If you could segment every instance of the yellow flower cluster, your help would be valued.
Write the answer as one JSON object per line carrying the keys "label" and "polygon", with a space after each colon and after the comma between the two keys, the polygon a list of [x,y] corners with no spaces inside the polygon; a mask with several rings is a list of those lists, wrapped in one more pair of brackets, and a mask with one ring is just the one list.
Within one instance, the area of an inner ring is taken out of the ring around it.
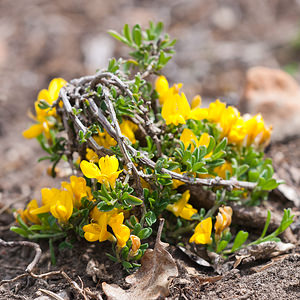
{"label": "yellow flower cluster", "polygon": [[[162,106],[162,116],[165,120],[167,125],[172,124],[176,125],[185,124],[187,119],[201,120],[206,119],[211,122],[218,124],[222,133],[222,137],[227,137],[229,142],[239,146],[244,145],[248,146],[252,144],[260,146],[264,146],[269,142],[272,129],[272,127],[266,127],[262,117],[259,113],[253,117],[246,116],[241,116],[238,110],[231,106],[226,107],[226,104],[221,102],[218,100],[210,104],[208,108],[200,108],[201,102],[201,97],[199,96],[194,97],[191,108],[184,93],[179,94],[179,89],[183,84],[175,85],[170,88],[167,79],[163,76],[161,76],[156,80],[155,87],[159,95],[159,100]],[[184,137],[181,139],[185,140],[185,145],[189,143],[187,139],[189,134],[190,140],[194,140],[197,144],[198,140],[192,134],[185,131],[183,131]]]}
{"label": "yellow flower cluster", "polygon": [[50,212],[60,223],[66,223],[72,215],[74,206],[78,208],[81,206],[81,202],[82,197],[86,197],[90,200],[92,200],[92,197],[90,188],[86,186],[86,182],[84,178],[80,177],[72,176],[70,178],[70,183],[66,182],[62,182],[61,189],[51,188],[52,189],[46,188],[41,189],[42,199],[42,206],[38,207],[36,198],[29,202],[29,203],[24,211],[18,211],[22,218],[24,222],[29,223],[39,224],[40,222],[38,215],[44,213]]}
{"label": "yellow flower cluster", "polygon": [[118,171],[119,166],[119,162],[117,158],[114,156],[110,156],[106,155],[108,156],[102,157],[98,160],[99,169],[96,164],[83,160],[80,165],[81,170],[84,175],[88,178],[94,178],[98,180],[101,184],[105,184],[105,186],[109,188],[109,186],[113,188],[115,187],[115,182],[119,175],[123,170]]}
{"label": "yellow flower cluster", "polygon": [[[118,212],[117,208],[107,212],[101,212],[96,206],[91,212],[91,218],[93,222],[83,227],[84,232],[85,232],[84,236],[87,241],[92,242],[97,241],[102,242],[108,240],[113,242],[117,240],[117,245],[119,248],[123,248],[130,237],[132,243],[132,247],[130,253],[131,257],[136,255],[141,244],[139,238],[134,235],[130,235],[130,230],[127,226],[123,224],[124,220],[124,212]],[[110,226],[114,234],[114,235],[107,230],[107,226]]]}
{"label": "yellow flower cluster", "polygon": [[43,110],[39,106],[40,101],[43,100],[49,104],[50,106],[58,99],[60,90],[67,83],[64,79],[60,78],[54,78],[49,85],[48,90],[44,89],[39,92],[37,100],[35,103],[36,116],[31,115],[32,119],[36,121],[37,123],[33,125],[28,129],[23,132],[23,136],[29,139],[34,138],[38,136],[43,133],[44,133],[47,139],[51,138],[50,137],[50,130],[54,125],[54,121],[50,117],[56,117],[56,110],[55,108]]}

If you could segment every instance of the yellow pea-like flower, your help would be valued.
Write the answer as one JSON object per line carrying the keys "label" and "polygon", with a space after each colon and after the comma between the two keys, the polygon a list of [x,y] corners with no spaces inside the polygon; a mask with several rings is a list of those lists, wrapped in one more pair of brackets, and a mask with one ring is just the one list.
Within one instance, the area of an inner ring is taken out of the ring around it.
{"label": "yellow pea-like flower", "polygon": [[[96,222],[84,226],[83,229],[85,233],[84,235],[85,239],[91,242],[97,241],[101,242],[107,240],[113,241],[117,240],[118,247],[123,248],[126,244],[126,243],[129,238],[130,234],[130,230],[127,226],[123,224],[124,216],[123,212],[117,214],[117,210],[115,209],[109,212],[100,212],[96,206],[91,213],[91,219]],[[111,227],[115,237],[107,231],[108,224]]]}
{"label": "yellow pea-like flower", "polygon": [[108,156],[108,155],[104,157],[101,157],[98,163],[99,167],[99,168],[94,164],[83,160],[80,165],[81,170],[86,177],[89,178],[96,178],[100,183],[104,183],[108,188],[109,184],[113,189],[115,186],[115,182],[119,175],[123,170],[118,171],[119,163],[118,159],[114,156]]}
{"label": "yellow pea-like flower", "polygon": [[220,237],[221,233],[227,228],[230,226],[232,217],[232,208],[229,206],[224,206],[219,208],[219,212],[216,218],[215,226],[215,232],[216,236]]}
{"label": "yellow pea-like flower", "polygon": [[36,215],[39,214],[50,212],[50,208],[54,203],[55,205],[56,200],[58,197],[60,190],[59,190],[55,188],[50,189],[48,188],[43,188],[42,190],[41,188],[42,200],[42,206],[38,208],[32,210],[31,213],[32,214]]}
{"label": "yellow pea-like flower", "polygon": [[29,139],[34,138],[38,136],[43,133],[44,133],[47,139],[51,138],[50,137],[50,129],[54,126],[53,122],[49,121],[49,117],[53,116],[54,117],[56,116],[56,112],[55,108],[46,110],[39,108],[39,104],[41,100],[46,101],[50,106],[58,99],[60,89],[67,83],[64,79],[60,78],[54,78],[49,85],[48,90],[44,89],[39,92],[37,101],[35,102],[35,106],[36,116],[31,117],[38,123],[33,125],[28,129],[22,132],[24,137]]}
{"label": "yellow pea-like flower", "polygon": [[87,197],[91,200],[92,200],[91,196],[88,191],[88,188],[86,184],[86,180],[82,177],[71,176],[70,179],[70,183],[66,182],[62,182],[61,185],[63,189],[65,189],[70,192],[71,195],[73,195],[72,200],[73,198],[73,205],[78,208],[81,206],[81,200],[83,197]]}
{"label": "yellow pea-like flower", "polygon": [[226,104],[222,102],[221,103],[218,99],[214,102],[210,103],[208,110],[208,114],[207,119],[212,122],[217,123],[219,122],[225,109],[226,109]]}
{"label": "yellow pea-like flower", "polygon": [[[187,128],[185,128],[182,133],[180,139],[180,141],[182,141],[186,149],[190,144],[191,146],[191,151],[194,151],[196,145],[197,149],[200,146],[204,146],[207,148],[210,142],[210,135],[209,137],[208,133],[204,133],[200,136],[199,140],[196,136],[193,132],[193,131]],[[213,154],[211,153],[210,153],[206,155],[205,158],[209,157]]]}
{"label": "yellow pea-like flower", "polygon": [[190,239],[189,241],[190,243],[194,242],[197,244],[210,244],[211,242],[212,222],[212,221],[211,217],[209,217],[200,222],[196,227],[194,233]]}
{"label": "yellow pea-like flower", "polygon": [[123,248],[126,244],[126,243],[130,236],[130,230],[127,226],[123,224],[124,219],[124,215],[123,212],[120,213],[111,217],[108,223],[108,224],[112,229],[114,234],[117,239],[117,243],[118,247]]}
{"label": "yellow pea-like flower", "polygon": [[137,253],[141,245],[141,242],[139,237],[135,235],[130,235],[130,240],[131,238],[132,244],[131,250],[130,252],[131,256],[135,256]]}
{"label": "yellow pea-like flower", "polygon": [[25,210],[18,210],[17,213],[20,214],[20,215],[22,219],[25,223],[28,223],[28,221],[34,224],[40,224],[40,220],[36,214],[32,214],[32,210],[33,211],[38,208],[38,204],[36,199],[32,199],[27,205]]}
{"label": "yellow pea-like flower", "polygon": [[176,125],[176,126],[180,124],[185,124],[187,119],[189,119],[191,110],[187,99],[184,93],[181,93],[181,95],[177,94],[174,94],[167,98],[164,102],[161,113],[163,118],[165,119],[167,125],[172,124]]}
{"label": "yellow pea-like flower", "polygon": [[218,176],[224,179],[226,179],[226,171],[229,171],[231,175],[232,173],[232,166],[230,162],[226,161],[223,165],[219,166],[214,169],[214,172],[217,173]]}
{"label": "yellow pea-like flower", "polygon": [[90,162],[94,163],[98,163],[99,159],[98,155],[93,150],[89,148],[87,148],[86,151],[86,159]]}
{"label": "yellow pea-like flower", "polygon": [[219,121],[220,126],[222,129],[222,137],[228,136],[232,128],[240,115],[237,109],[231,106],[229,106],[225,110],[224,109]]}
{"label": "yellow pea-like flower", "polygon": [[120,129],[123,135],[124,135],[129,139],[132,144],[135,144],[136,142],[135,135],[135,131],[139,130],[138,129],[138,126],[132,122],[128,120],[123,120],[121,124],[120,125]]}
{"label": "yellow pea-like flower", "polygon": [[98,135],[93,136],[93,137],[98,144],[103,147],[108,149],[113,146],[116,146],[117,144],[116,140],[109,135],[105,129],[102,133],[99,129],[98,131]]}
{"label": "yellow pea-like flower", "polygon": [[64,223],[68,221],[71,216],[73,212],[73,205],[72,194],[68,191],[62,190],[61,189],[57,195],[56,201],[50,206],[50,211],[55,218],[59,220],[59,222]]}
{"label": "yellow pea-like flower", "polygon": [[155,84],[155,88],[159,95],[159,101],[162,106],[166,100],[174,95],[179,93],[180,88],[182,87],[182,83],[176,84],[175,84],[170,88],[169,89],[169,84],[165,76],[160,76],[156,79]]}
{"label": "yellow pea-like flower", "polygon": [[169,204],[166,209],[170,211],[177,217],[182,217],[183,219],[190,220],[193,215],[197,213],[197,209],[193,208],[192,205],[188,204],[188,201],[190,197],[190,193],[188,189],[187,191],[184,192],[180,200],[173,204]]}

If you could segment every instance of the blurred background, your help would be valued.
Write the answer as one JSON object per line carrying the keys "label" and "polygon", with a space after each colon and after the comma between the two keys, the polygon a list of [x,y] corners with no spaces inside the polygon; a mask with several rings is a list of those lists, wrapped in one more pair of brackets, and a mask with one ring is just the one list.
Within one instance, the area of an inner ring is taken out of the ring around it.
{"label": "blurred background", "polygon": [[[244,96],[247,85],[247,69],[256,66],[284,69],[297,80],[299,76],[300,32],[300,0],[271,0],[267,1],[255,0],[248,1],[242,0],[151,0],[116,0],[112,1],[102,0],[24,0],[20,1],[0,0],[0,151],[1,157],[0,180],[0,203],[4,205],[23,206],[24,201],[33,196],[38,197],[40,188],[46,186],[55,186],[54,180],[47,176],[45,170],[47,162],[37,164],[37,159],[44,154],[35,140],[24,140],[21,132],[31,124],[26,112],[34,110],[33,105],[39,90],[46,88],[53,77],[62,77],[67,80],[89,74],[93,74],[96,69],[106,67],[109,58],[113,56],[118,57],[127,53],[127,49],[116,42],[106,32],[110,29],[120,31],[125,23],[132,25],[138,23],[145,27],[149,21],[164,21],[166,31],[177,40],[175,57],[163,72],[171,83],[180,82],[184,83],[184,90],[190,99],[194,94],[200,94],[205,101],[220,99],[230,104],[239,104],[240,99]],[[292,82],[294,89],[294,96],[300,108],[300,93],[296,81],[288,77]],[[282,88],[281,80],[274,84]]]}

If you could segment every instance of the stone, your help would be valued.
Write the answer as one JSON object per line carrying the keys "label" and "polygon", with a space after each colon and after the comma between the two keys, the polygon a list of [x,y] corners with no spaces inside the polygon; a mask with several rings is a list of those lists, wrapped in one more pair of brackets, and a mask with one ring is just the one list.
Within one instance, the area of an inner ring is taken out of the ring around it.
{"label": "stone", "polygon": [[240,108],[242,112],[253,114],[261,113],[267,125],[273,125],[272,141],[280,141],[300,134],[300,85],[287,73],[278,69],[272,69],[258,66],[248,70],[242,98],[240,102]]}

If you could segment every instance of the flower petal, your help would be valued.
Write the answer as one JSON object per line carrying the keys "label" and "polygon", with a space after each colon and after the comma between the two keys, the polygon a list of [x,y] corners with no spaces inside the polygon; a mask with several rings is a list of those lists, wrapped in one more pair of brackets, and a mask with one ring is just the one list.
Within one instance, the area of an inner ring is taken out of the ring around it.
{"label": "flower petal", "polygon": [[84,175],[88,178],[97,178],[102,175],[99,169],[95,164],[87,162],[88,161],[83,160],[80,164],[81,171],[82,171]]}

